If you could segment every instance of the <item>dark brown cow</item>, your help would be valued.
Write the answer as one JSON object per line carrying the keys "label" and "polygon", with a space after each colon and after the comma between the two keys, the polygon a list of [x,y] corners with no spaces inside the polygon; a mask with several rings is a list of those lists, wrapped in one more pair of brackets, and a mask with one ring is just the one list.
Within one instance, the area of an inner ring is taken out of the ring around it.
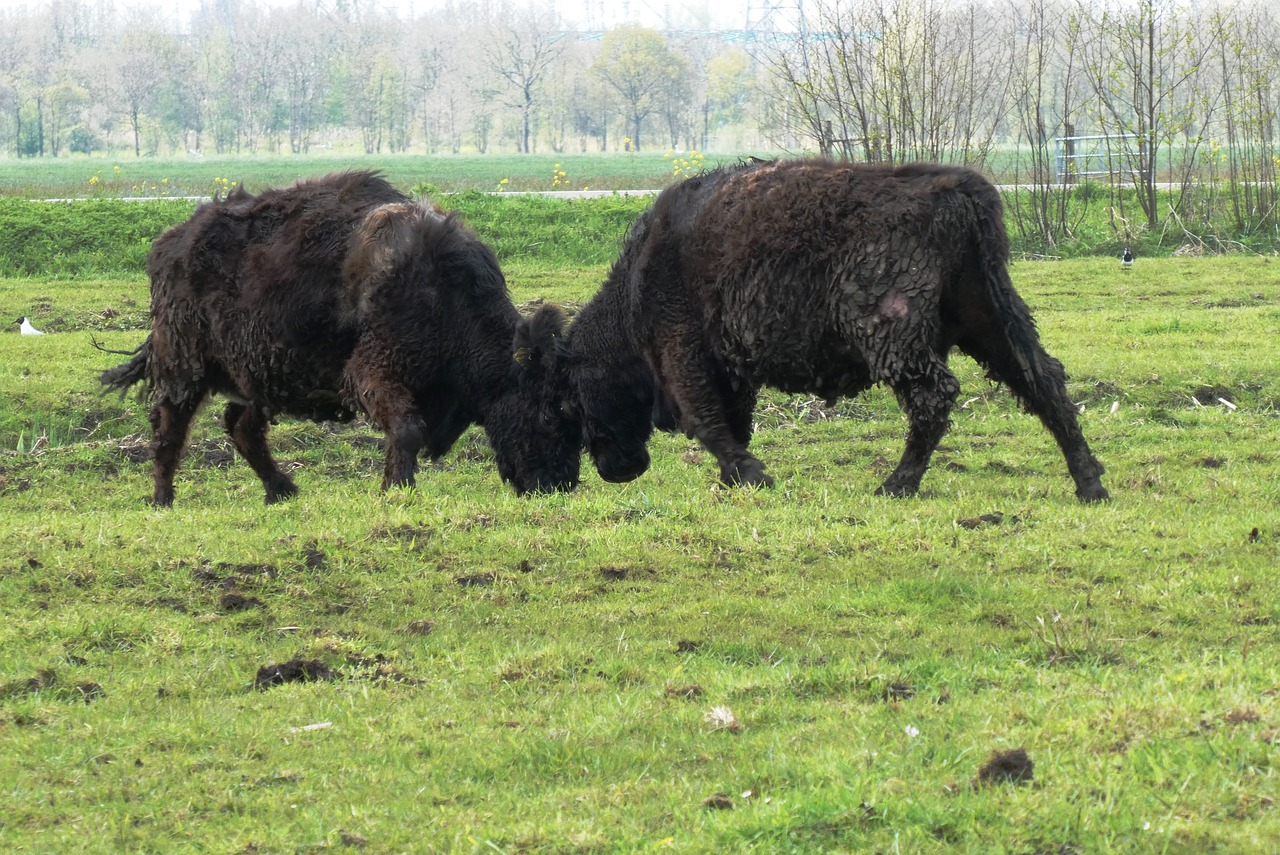
{"label": "dark brown cow", "polygon": [[1000,198],[992,185],[972,170],[925,164],[891,167],[806,160],[749,164],[690,179],[665,190],[634,226],[602,289],[581,312],[569,330],[569,358],[551,367],[563,406],[581,417],[584,441],[601,476],[613,482],[634,479],[649,466],[646,444],[657,413],[669,413],[716,457],[726,484],[769,485],[773,480],[747,448],[758,390],[764,385],[831,398],[854,395],[877,383],[889,384],[907,415],[910,428],[901,462],[877,492],[895,496],[914,495],[946,427],[960,386],[946,365],[953,346],[983,365],[991,378],[1004,383],[1050,430],[1065,455],[1080,500],[1093,501],[1109,497],[1100,480],[1103,468],[1089,450],[1066,390],[1064,369],[1041,346],[1029,309],[1013,289],[1007,272],[1008,248]]}
{"label": "dark brown cow", "polygon": [[555,414],[541,411],[537,360],[512,361],[518,318],[493,252],[458,221],[431,204],[410,199],[374,173],[349,172],[252,195],[241,189],[200,207],[189,220],[166,231],[153,243],[150,258],[152,332],[128,362],[102,374],[102,383],[119,390],[144,381],[153,400],[154,503],[165,507],[174,501],[173,482],[192,417],[210,393],[228,398],[223,421],[237,448],[263,482],[269,504],[298,490],[274,462],[266,444],[268,425],[280,414],[318,420],[347,419],[362,411],[387,434],[383,486],[413,484],[417,455],[423,448],[433,459],[445,453],[470,423],[483,423],[494,447],[500,474],[519,492],[572,488],[577,478],[579,450],[566,451]]}

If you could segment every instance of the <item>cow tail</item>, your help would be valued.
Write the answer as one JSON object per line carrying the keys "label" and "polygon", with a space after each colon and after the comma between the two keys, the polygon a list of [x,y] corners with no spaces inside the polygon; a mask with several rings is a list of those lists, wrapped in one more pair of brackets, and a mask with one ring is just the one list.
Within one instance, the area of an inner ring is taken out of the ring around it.
{"label": "cow tail", "polygon": [[100,382],[110,390],[124,393],[135,384],[148,381],[151,355],[151,338],[149,335],[140,346],[133,351],[127,351],[133,355],[127,362],[105,371],[100,376]]}
{"label": "cow tail", "polygon": [[1066,379],[1063,365],[1044,351],[1030,309],[1014,288],[1008,270],[1010,252],[1002,201],[998,190],[983,177],[974,172],[964,187],[977,207],[977,237],[982,269],[983,286],[1012,353],[1028,385],[1034,387],[1042,400],[1052,400],[1058,396]]}

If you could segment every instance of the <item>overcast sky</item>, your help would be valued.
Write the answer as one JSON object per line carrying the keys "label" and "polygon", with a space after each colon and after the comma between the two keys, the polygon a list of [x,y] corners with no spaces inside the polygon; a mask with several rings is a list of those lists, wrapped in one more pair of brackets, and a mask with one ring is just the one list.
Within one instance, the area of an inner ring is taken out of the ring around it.
{"label": "overcast sky", "polygon": [[[697,28],[707,26],[717,29],[741,29],[746,25],[749,8],[762,9],[769,6],[794,5],[776,0],[647,0],[552,0],[551,4],[565,19],[578,28],[604,29],[628,21],[659,28],[668,23],[675,28]],[[216,0],[103,0],[117,8],[156,8],[183,27],[203,4],[212,5]],[[419,18],[429,14],[443,5],[444,0],[355,0],[363,5],[379,5],[404,18]],[[0,0],[0,10],[33,12],[47,7],[49,0]],[[331,7],[336,0],[239,0],[242,6],[291,6],[300,3],[317,3],[322,7]]]}

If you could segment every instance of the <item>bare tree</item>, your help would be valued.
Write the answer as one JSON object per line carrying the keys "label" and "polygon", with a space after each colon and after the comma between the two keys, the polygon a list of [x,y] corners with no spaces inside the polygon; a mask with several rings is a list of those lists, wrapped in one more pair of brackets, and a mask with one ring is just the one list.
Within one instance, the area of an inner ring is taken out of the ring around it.
{"label": "bare tree", "polygon": [[1057,140],[1074,136],[1074,122],[1084,102],[1080,23],[1070,8],[1056,0],[1029,0],[1023,7],[1010,10],[1016,17],[1011,49],[1015,57],[1012,92],[1019,153],[1026,151],[1027,173],[1022,172],[1022,157],[1014,181],[1013,212],[1017,229],[1025,240],[1052,248],[1070,235],[1088,199],[1072,207],[1072,182],[1075,177],[1072,162],[1058,157],[1072,152],[1069,138],[1060,147]]}
{"label": "bare tree", "polygon": [[507,84],[507,97],[503,104],[519,111],[521,124],[516,148],[520,153],[531,154],[533,141],[532,130],[534,109],[549,70],[563,55],[568,42],[567,36],[561,29],[552,7],[524,6],[517,10],[504,3],[496,10],[497,20],[489,26],[482,53],[486,66]]}
{"label": "bare tree", "polygon": [[156,99],[163,83],[171,74],[174,43],[154,15],[136,9],[127,16],[118,50],[108,55],[109,85],[130,127],[135,158],[142,155],[142,121],[156,105]]}
{"label": "bare tree", "polygon": [[[1280,189],[1277,185],[1277,164],[1280,160],[1274,133],[1280,117],[1280,87],[1280,27],[1269,9],[1256,5],[1213,10],[1207,23],[1216,35],[1225,145],[1212,143],[1206,156],[1209,193],[1225,178],[1226,203],[1237,234],[1244,236],[1275,228],[1280,217]],[[1220,175],[1219,167],[1225,167],[1225,175]]]}
{"label": "bare tree", "polygon": [[[1094,7],[1081,4],[1079,16],[1091,35],[1085,43],[1086,66],[1096,107],[1096,120],[1103,131],[1113,137],[1134,167],[1132,177],[1148,227],[1158,226],[1157,159],[1160,145],[1172,143],[1177,135],[1209,119],[1199,112],[1207,104],[1189,95],[1206,52],[1206,44],[1196,39],[1188,17],[1180,14],[1174,3],[1140,0],[1135,5],[1097,11]],[[1190,179],[1189,170],[1180,177]]]}
{"label": "bare tree", "polygon": [[812,30],[821,35],[803,38],[769,57],[770,66],[787,91],[804,130],[823,153],[866,159],[899,161],[921,159],[982,164],[990,152],[1007,114],[1012,58],[1007,51],[1009,21],[1000,0],[993,3],[898,0],[819,0]]}

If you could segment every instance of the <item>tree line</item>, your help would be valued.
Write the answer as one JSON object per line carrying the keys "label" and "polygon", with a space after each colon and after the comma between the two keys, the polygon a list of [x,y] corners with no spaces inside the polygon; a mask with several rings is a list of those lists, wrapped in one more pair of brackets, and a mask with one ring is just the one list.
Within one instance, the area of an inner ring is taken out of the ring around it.
{"label": "tree line", "polygon": [[1182,229],[1190,242],[1203,241],[1204,225],[1218,221],[1236,238],[1274,233],[1277,227],[1277,73],[1280,69],[1280,27],[1269,2],[1186,3],[1151,0],[1100,3],[1078,0],[813,0],[805,33],[766,60],[785,103],[815,148],[829,154],[869,161],[936,160],[990,167],[1004,157],[1000,173],[1019,187],[1016,209],[1020,229],[1050,245],[1071,237],[1081,214],[1080,189],[1092,190],[1091,181],[1106,182],[1118,234]]}
{"label": "tree line", "polygon": [[521,152],[656,147],[699,148],[716,128],[740,120],[755,83],[749,54],[712,32],[666,33],[631,25],[596,34],[577,33],[545,6],[495,2],[449,2],[441,9],[407,22],[379,4],[353,0],[279,8],[232,0],[213,2],[181,32],[153,9],[134,6],[116,14],[108,4],[86,0],[60,0],[35,12],[0,12],[0,147],[16,157],[42,157],[127,148],[136,156],[175,152],[304,153],[339,138],[356,140],[367,153],[411,151],[442,152],[513,150]]}
{"label": "tree line", "polygon": [[1267,0],[1209,3],[1144,0],[1102,4],[1077,0],[808,0],[805,17],[780,31],[729,34],[695,30],[663,32],[628,24],[600,33],[577,32],[548,7],[505,0],[455,0],[410,21],[397,17],[380,4],[358,0],[267,8],[248,0],[217,0],[180,30],[153,10],[132,6],[119,13],[102,0],[60,0],[32,11],[0,13],[0,148],[16,157],[56,157],[71,153],[304,153],[339,140],[370,153],[702,149],[732,128],[742,141],[869,161],[931,160],[976,165],[1022,187],[1016,210],[1019,228],[1051,245],[1070,236],[1081,213],[1072,189],[1100,177],[1112,195],[1127,182],[1133,191],[1116,202],[1117,230],[1173,228],[1225,215],[1234,235],[1256,234],[1277,227],[1276,79],[1280,66],[1280,27]]}

